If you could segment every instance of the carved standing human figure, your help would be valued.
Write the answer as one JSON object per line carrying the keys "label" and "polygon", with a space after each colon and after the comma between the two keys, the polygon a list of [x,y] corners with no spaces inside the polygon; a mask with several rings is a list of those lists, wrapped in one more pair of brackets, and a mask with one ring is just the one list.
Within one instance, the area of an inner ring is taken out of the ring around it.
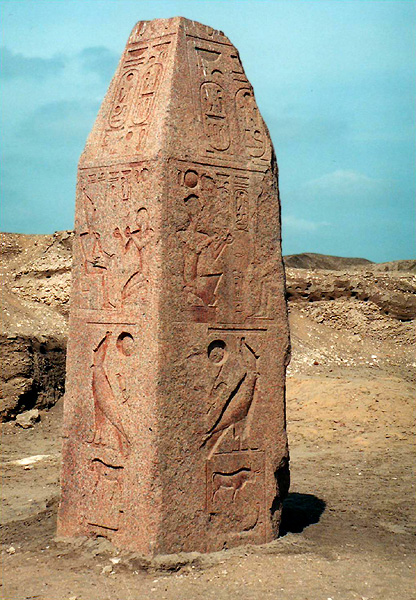
{"label": "carved standing human figure", "polygon": [[82,191],[84,222],[80,229],[80,242],[83,255],[84,275],[89,279],[92,277],[98,284],[95,291],[98,291],[100,307],[107,308],[112,307],[109,297],[108,272],[109,267],[113,258],[113,253],[106,250],[103,245],[101,233],[98,230],[96,219],[97,207],[92,195],[85,186]]}
{"label": "carved standing human figure", "polygon": [[119,242],[122,270],[124,275],[121,283],[120,300],[122,305],[136,303],[140,297],[145,293],[149,282],[149,245],[154,237],[154,232],[150,225],[148,212],[146,208],[142,207],[137,211],[136,218],[136,223],[132,228],[128,225],[122,233],[118,227],[114,230],[114,236]]}

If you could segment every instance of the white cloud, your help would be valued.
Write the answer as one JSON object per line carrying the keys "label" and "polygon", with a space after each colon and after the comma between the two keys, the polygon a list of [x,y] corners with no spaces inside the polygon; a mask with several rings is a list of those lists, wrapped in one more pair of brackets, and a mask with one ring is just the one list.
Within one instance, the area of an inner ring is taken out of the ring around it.
{"label": "white cloud", "polygon": [[330,223],[323,221],[313,221],[297,217],[293,215],[282,216],[282,221],[283,227],[301,232],[312,232],[316,231],[322,227],[330,226]]}
{"label": "white cloud", "polygon": [[95,73],[99,78],[105,82],[109,81],[114,73],[118,62],[118,57],[116,53],[105,47],[99,46],[101,47],[87,47],[80,52],[77,58],[80,59],[83,69],[87,72]]}
{"label": "white cloud", "polygon": [[39,57],[27,57],[20,53],[15,53],[4,46],[0,48],[1,62],[2,66],[0,72],[2,79],[19,79],[23,78],[37,80],[42,80],[49,77],[53,77],[61,73],[65,67],[66,57],[57,55],[51,58]]}
{"label": "white cloud", "polygon": [[335,170],[337,171],[324,175],[319,178],[311,180],[305,184],[305,187],[314,192],[328,193],[340,196],[356,196],[357,194],[370,193],[380,190],[382,186],[382,181],[374,179],[355,171],[345,170]]}
{"label": "white cloud", "polygon": [[75,100],[55,101],[41,105],[23,120],[20,131],[22,138],[28,142],[35,143],[36,146],[43,145],[49,148],[61,147],[74,142],[76,147],[82,144],[99,108],[99,103],[86,99]]}

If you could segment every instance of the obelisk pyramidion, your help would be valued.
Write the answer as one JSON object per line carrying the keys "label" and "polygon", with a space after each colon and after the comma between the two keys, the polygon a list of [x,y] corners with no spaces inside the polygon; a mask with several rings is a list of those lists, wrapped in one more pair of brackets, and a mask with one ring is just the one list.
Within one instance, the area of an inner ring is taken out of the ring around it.
{"label": "obelisk pyramidion", "polygon": [[272,540],[278,533],[282,502],[288,487],[288,454],[285,424],[285,370],[290,352],[282,260],[277,169],[272,144],[236,50],[222,32],[180,17],[138,23],[133,29],[80,160],[78,174],[74,256],[66,382],[62,490],[57,532],[62,536],[105,536],[119,547],[149,555],[187,551],[212,551],[247,543],[259,544]]}

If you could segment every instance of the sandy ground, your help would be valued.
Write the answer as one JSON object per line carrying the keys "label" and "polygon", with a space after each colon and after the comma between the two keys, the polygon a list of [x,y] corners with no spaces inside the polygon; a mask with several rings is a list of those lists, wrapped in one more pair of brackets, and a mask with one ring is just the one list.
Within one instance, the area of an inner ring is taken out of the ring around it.
{"label": "sandy ground", "polygon": [[[361,312],[359,329],[344,304],[338,320],[342,326],[328,325],[307,309],[294,308],[290,313],[294,351],[287,384],[287,411],[291,458],[291,490],[284,508],[281,537],[270,544],[258,547],[246,547],[212,554],[165,557],[149,562],[134,554],[120,553],[104,540],[78,540],[71,545],[55,538],[56,513],[59,494],[61,401],[49,412],[43,412],[41,421],[32,429],[24,430],[11,423],[2,424],[2,460],[4,507],[2,513],[3,600],[136,600],[149,598],[172,600],[210,599],[349,600],[407,600],[415,597],[414,574],[415,543],[413,418],[414,414],[414,356],[409,345],[415,332],[410,323],[391,322],[372,330]],[[39,454],[44,457],[31,464],[15,462]],[[342,325],[343,316],[351,322],[349,329]]]}

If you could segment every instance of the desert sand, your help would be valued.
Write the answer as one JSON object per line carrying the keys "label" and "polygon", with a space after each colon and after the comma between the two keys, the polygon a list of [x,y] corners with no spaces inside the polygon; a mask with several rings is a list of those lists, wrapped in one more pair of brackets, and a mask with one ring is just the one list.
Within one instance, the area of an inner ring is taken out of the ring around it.
{"label": "desert sand", "polygon": [[[287,421],[291,461],[291,489],[285,504],[280,537],[271,543],[208,554],[176,555],[149,560],[134,554],[117,551],[105,539],[64,541],[56,538],[56,514],[59,498],[63,370],[65,351],[71,254],[71,232],[61,232],[52,236],[22,236],[3,233],[1,269],[4,284],[1,347],[3,354],[2,456],[3,492],[2,528],[3,600],[81,600],[198,599],[365,600],[402,600],[414,597],[415,516],[414,507],[414,389],[416,362],[414,353],[415,331],[415,260],[378,265],[362,260],[339,259],[314,255],[300,255],[286,259],[292,354],[287,380]],[[38,407],[41,420],[28,430],[17,426],[13,418],[20,412]]]}

